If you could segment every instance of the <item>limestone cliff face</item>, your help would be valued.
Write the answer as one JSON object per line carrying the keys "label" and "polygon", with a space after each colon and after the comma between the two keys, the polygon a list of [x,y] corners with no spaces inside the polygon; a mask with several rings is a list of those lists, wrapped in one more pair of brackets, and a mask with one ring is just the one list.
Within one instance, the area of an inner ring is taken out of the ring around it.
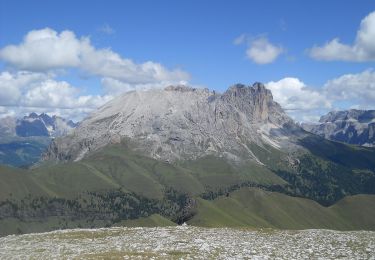
{"label": "limestone cliff face", "polygon": [[375,110],[361,110],[351,109],[353,110],[341,111],[336,111],[330,112],[326,115],[322,116],[318,124],[307,124],[301,125],[305,130],[323,137],[327,139],[353,144],[367,146],[375,146]]}
{"label": "limestone cliff face", "polygon": [[108,144],[119,142],[124,138],[132,140],[140,151],[156,159],[171,161],[178,159],[193,159],[210,154],[228,157],[234,159],[248,159],[258,161],[248,144],[255,143],[261,146],[267,144],[277,148],[289,145],[293,135],[300,130],[273,99],[271,92],[260,83],[256,83],[252,86],[234,85],[222,94],[206,89],[199,89],[182,86],[171,86],[161,89],[128,92],[112,100],[82,121],[79,127],[69,136],[55,139],[44,157],[45,160],[79,160],[96,150]]}

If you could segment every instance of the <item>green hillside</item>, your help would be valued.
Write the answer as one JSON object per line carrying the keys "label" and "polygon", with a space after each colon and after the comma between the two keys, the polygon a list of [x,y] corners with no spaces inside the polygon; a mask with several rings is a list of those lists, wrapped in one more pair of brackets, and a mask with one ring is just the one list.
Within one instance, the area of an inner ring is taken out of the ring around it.
{"label": "green hillside", "polygon": [[286,184],[284,180],[271,171],[254,163],[247,163],[239,165],[235,165],[223,159],[212,157],[207,157],[192,161],[183,161],[172,164],[147,157],[135,152],[125,144],[119,144],[106,147],[100,151],[79,162],[55,164],[46,164],[30,170],[18,170],[40,185],[40,188],[52,196],[61,197],[75,196],[83,191],[94,191],[120,189],[127,192],[131,192],[150,199],[162,199],[165,189],[169,188],[192,196],[211,191],[215,192],[228,189],[234,186],[246,183],[265,186],[276,185],[282,186]]}
{"label": "green hillside", "polygon": [[289,184],[287,189],[287,193],[297,196],[304,197],[314,200],[325,206],[331,205],[346,196],[357,194],[375,194],[375,148],[361,147],[346,144],[327,140],[317,136],[310,135],[299,140],[299,143],[305,150],[300,149],[290,154],[285,154],[274,148],[267,146],[261,147],[253,145],[251,148],[255,151],[258,158],[265,163],[266,167],[276,174]]}
{"label": "green hillside", "polygon": [[[208,226],[264,227],[294,229],[313,228],[355,229],[375,229],[374,195],[352,195],[364,193],[375,194],[373,159],[374,149],[362,149],[331,142],[332,154],[318,150],[324,148],[308,139],[311,151],[297,154],[299,162],[291,166],[286,159],[288,155],[265,145],[251,147],[258,157],[266,165],[260,165],[249,161],[234,163],[224,159],[211,156],[189,161],[163,162],[145,156],[135,151],[128,142],[108,146],[78,162],[53,164],[49,162],[31,169],[23,169],[0,166],[0,235],[4,234],[43,231],[61,228],[90,227],[99,227],[116,225],[137,226],[171,225],[188,221],[191,225]],[[357,156],[361,156],[360,160],[351,164],[349,159],[342,161],[336,156],[351,156],[356,160]]]}
{"label": "green hillside", "polygon": [[325,207],[311,200],[289,196],[275,192],[270,192],[255,188],[243,188],[239,190],[211,201],[200,199],[198,201],[197,213],[188,223],[192,225],[215,227],[255,227],[289,229],[304,229],[319,228],[345,230],[366,229],[375,230],[375,195],[359,195],[347,197],[330,207]]}
{"label": "green hillside", "polygon": [[[289,196],[275,192],[271,192],[256,188],[241,188],[241,189],[215,199],[211,201],[196,197],[195,215],[186,222],[190,225],[206,227],[227,227],[260,228],[293,229],[315,229],[320,228],[342,230],[375,230],[374,210],[375,206],[375,195],[357,195],[347,197],[330,207],[325,207],[311,200]],[[124,226],[131,227],[142,226],[146,227],[161,226],[171,226],[177,224],[166,217],[155,212],[146,216],[120,220],[115,222],[99,218],[95,219],[88,216],[74,219],[64,216],[49,216],[42,219],[34,219],[4,218],[0,219],[0,235],[19,233],[39,232],[64,228],[93,228],[113,226]]]}

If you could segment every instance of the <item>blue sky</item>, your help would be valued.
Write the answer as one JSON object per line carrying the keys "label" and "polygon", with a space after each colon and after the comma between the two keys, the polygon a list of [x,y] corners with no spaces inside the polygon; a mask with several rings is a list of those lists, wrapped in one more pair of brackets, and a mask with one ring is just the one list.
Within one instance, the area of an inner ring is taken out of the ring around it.
{"label": "blue sky", "polygon": [[[48,28],[59,36],[64,31],[71,31],[79,42],[84,37],[91,39],[89,45],[97,51],[109,49],[123,59],[130,60],[137,66],[150,61],[163,67],[168,75],[162,79],[154,75],[146,87],[159,86],[167,81],[173,83],[180,80],[194,86],[203,86],[220,91],[237,82],[248,84],[258,81],[266,83],[273,82],[270,86],[276,99],[298,120],[316,119],[319,114],[332,109],[363,108],[372,109],[371,99],[375,93],[373,80],[375,76],[372,70],[375,59],[375,50],[361,42],[356,45],[357,32],[361,30],[361,22],[375,10],[375,1],[194,1],[10,1],[0,0],[0,71],[7,74],[7,80],[0,80],[0,87],[7,85],[3,92],[17,88],[21,96],[28,96],[30,100],[15,99],[13,103],[5,104],[9,97],[0,97],[0,114],[7,115],[38,109],[43,110],[42,100],[31,100],[34,95],[27,95],[30,90],[53,83],[55,87],[49,87],[50,91],[55,91],[63,81],[74,91],[66,91],[66,95],[97,97],[96,101],[87,101],[87,108],[82,100],[79,106],[72,105],[62,108],[60,100],[47,106],[47,111],[70,115],[76,111],[83,115],[120,92],[142,86],[141,74],[131,80],[97,68],[78,65],[73,62],[40,65],[41,61],[49,58],[54,59],[54,52],[38,57],[34,47],[25,50],[33,53],[32,57],[38,65],[29,60],[23,61],[28,54],[14,58],[20,51],[11,52],[5,47],[12,45],[19,47],[24,43],[24,37],[30,32]],[[375,23],[368,18],[367,38],[375,40]],[[21,79],[26,73],[28,78],[34,75],[38,79],[26,80],[25,87],[12,81]],[[340,92],[340,87],[348,78],[357,80]],[[306,102],[304,95],[317,98],[313,103],[303,107]],[[358,93],[351,95],[346,94],[358,86],[359,82],[363,85]],[[335,38],[339,38],[339,44],[326,45]],[[116,84],[108,79],[104,88],[103,78],[116,80]],[[365,98],[366,89],[373,91]],[[332,99],[331,95],[337,95],[343,97]],[[178,76],[172,71],[185,73]],[[320,48],[313,53],[314,46]],[[294,97],[292,92],[298,92]],[[43,85],[46,80],[50,82]]]}

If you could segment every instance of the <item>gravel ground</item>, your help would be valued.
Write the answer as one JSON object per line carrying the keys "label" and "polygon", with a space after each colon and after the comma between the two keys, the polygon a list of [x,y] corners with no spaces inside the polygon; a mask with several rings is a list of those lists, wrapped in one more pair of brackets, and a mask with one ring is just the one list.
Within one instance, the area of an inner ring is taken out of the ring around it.
{"label": "gravel ground", "polygon": [[0,238],[0,259],[339,259],[375,259],[375,232],[363,231],[343,232],[328,230],[305,230],[301,231],[275,230],[264,229],[260,230],[221,228],[180,227],[152,228],[115,228],[66,230],[43,233],[20,235],[13,235]]}

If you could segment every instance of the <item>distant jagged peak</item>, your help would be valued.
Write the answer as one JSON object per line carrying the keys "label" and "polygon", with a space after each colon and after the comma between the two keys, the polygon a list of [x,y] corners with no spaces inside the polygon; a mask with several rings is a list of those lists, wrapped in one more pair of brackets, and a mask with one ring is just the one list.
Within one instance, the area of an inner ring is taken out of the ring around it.
{"label": "distant jagged peak", "polygon": [[44,112],[39,114],[39,116],[36,112],[32,112],[27,115],[23,116],[23,119],[41,119],[39,118],[46,119],[50,119],[54,118],[45,113]]}
{"label": "distant jagged peak", "polygon": [[16,120],[16,123],[14,127],[16,135],[24,137],[33,136],[45,136],[56,137],[65,135],[71,132],[71,130],[77,126],[78,124],[64,118],[55,115],[51,116],[45,113],[38,114],[33,112],[28,115],[26,115],[22,118]]}
{"label": "distant jagged peak", "polygon": [[31,113],[27,116],[27,115],[23,117],[26,118],[38,118],[39,116],[37,113],[33,112]]}
{"label": "distant jagged peak", "polygon": [[327,139],[343,142],[351,144],[366,146],[375,146],[375,110],[369,110],[349,109],[351,110],[332,111],[321,117],[318,124],[303,124],[302,127],[307,131],[326,138]]}
{"label": "distant jagged peak", "polygon": [[351,110],[332,111],[325,115],[320,118],[319,122],[322,123],[332,122],[353,119],[357,120],[361,122],[367,122],[372,120],[375,119],[375,110],[367,110],[353,109],[349,109]]}

